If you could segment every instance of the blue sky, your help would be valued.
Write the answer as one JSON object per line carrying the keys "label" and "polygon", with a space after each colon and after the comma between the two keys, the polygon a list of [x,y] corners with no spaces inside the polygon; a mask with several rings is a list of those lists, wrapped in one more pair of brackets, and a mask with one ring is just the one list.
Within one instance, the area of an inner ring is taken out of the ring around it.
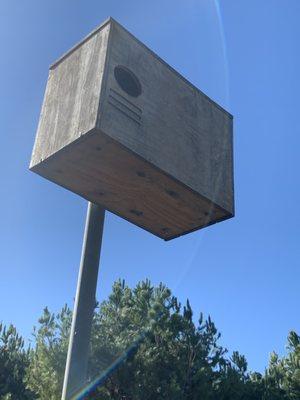
{"label": "blue sky", "polygon": [[299,113],[299,27],[300,4],[299,0],[219,0],[197,0],[108,1],[84,0],[20,1],[12,0],[0,3],[2,50],[0,69],[1,156],[0,293],[0,321],[14,324],[27,339],[45,305],[57,312],[64,303],[72,304],[75,292],[86,206],[85,200],[27,171],[49,67],[51,63],[110,15],[116,19],[188,79],[234,115],[236,217],[232,219],[167,243],[107,212],[98,288],[98,299],[106,297],[113,281],[121,276],[132,286],[141,279],[149,278],[155,283],[162,281],[170,287],[183,303],[189,297],[196,315],[201,311],[210,315],[222,333],[222,341],[231,351],[237,350],[246,355],[251,370],[263,370],[273,349],[283,354],[287,333],[291,328],[300,332],[299,305],[300,268],[299,153],[300,140]]}

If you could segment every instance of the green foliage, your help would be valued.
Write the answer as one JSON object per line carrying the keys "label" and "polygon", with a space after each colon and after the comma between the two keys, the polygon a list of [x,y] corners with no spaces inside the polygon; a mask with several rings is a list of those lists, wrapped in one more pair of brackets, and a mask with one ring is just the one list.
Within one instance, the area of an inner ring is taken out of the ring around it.
{"label": "green foliage", "polygon": [[26,389],[26,386],[24,382],[25,371],[29,364],[29,351],[24,349],[24,341],[18,334],[15,327],[11,325],[7,328],[0,324],[0,399],[7,400],[25,400],[34,398],[33,393]]}
{"label": "green foliage", "polygon": [[91,374],[95,375],[105,367],[102,361],[106,360],[106,366],[122,356],[126,350],[131,348],[133,343],[140,343],[126,361],[106,381],[104,385],[98,392],[93,394],[93,399],[151,399],[155,398],[190,399],[210,399],[212,383],[219,375],[219,364],[223,361],[224,349],[216,343],[220,336],[210,318],[204,322],[202,315],[197,326],[193,323],[191,306],[188,302],[181,313],[181,306],[176,299],[165,286],[161,285],[157,288],[153,288],[148,280],[141,283],[133,290],[125,286],[124,282],[117,282],[113,288],[113,292],[108,301],[103,303],[95,317],[92,346]]}
{"label": "green foliage", "polygon": [[272,353],[270,358],[269,365],[265,375],[265,383],[267,396],[266,399],[298,400],[300,399],[300,337],[293,331],[289,333],[288,342],[288,348],[287,346],[288,355],[280,359],[276,353]]}
{"label": "green foliage", "polygon": [[[272,352],[267,370],[262,374],[249,372],[245,357],[236,352],[229,356],[227,350],[219,344],[220,335],[210,317],[205,320],[202,314],[196,323],[189,301],[183,307],[164,285],[153,287],[149,281],[141,282],[133,289],[128,288],[122,280],[114,284],[111,294],[108,299],[95,309],[91,342],[91,352],[89,368],[89,380],[98,383],[87,398],[97,400],[199,400],[300,400],[300,338],[295,332],[291,332],[288,339],[287,355],[281,358]],[[0,325],[0,400],[26,400],[30,399],[55,400],[60,399],[72,313],[66,305],[59,314],[55,315],[45,308],[37,329],[34,330],[34,348],[25,351],[23,340],[18,335],[14,327],[5,328]]]}
{"label": "green foliage", "polygon": [[27,370],[27,375],[26,379],[27,385],[37,396],[41,400],[56,400],[60,398],[61,394],[68,343],[68,339],[70,330],[72,314],[69,307],[65,306],[57,316],[49,312],[45,307],[43,314],[39,320],[40,325],[38,329],[34,329],[35,348],[30,353],[30,364]]}

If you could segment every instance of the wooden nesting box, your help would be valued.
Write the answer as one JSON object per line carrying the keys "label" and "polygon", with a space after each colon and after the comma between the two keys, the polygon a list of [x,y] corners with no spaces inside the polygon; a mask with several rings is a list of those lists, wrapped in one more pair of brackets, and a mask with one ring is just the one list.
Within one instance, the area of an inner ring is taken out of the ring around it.
{"label": "wooden nesting box", "polygon": [[30,167],[31,170],[97,204],[164,239],[167,240],[234,216],[232,145],[232,116],[201,92],[116,22],[110,18],[51,66]]}

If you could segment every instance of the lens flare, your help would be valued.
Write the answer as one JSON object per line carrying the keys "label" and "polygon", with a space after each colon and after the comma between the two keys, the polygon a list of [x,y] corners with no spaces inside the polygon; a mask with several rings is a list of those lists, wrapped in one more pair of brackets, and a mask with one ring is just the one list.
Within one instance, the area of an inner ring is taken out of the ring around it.
{"label": "lens flare", "polygon": [[[212,0],[212,3],[215,16],[214,20],[217,21],[215,25],[218,32],[220,47],[222,54],[223,65],[224,73],[225,105],[228,109],[230,105],[229,84],[229,70],[228,63],[226,42],[225,37],[224,28],[219,0]],[[182,282],[188,273],[195,260],[203,241],[206,230],[198,232],[198,237],[194,247],[179,275],[178,274],[177,282],[174,287],[175,289],[179,287],[181,282]],[[215,195],[220,189],[221,173],[216,180],[215,191]],[[208,216],[207,221],[208,223],[209,218]],[[210,211],[211,213],[212,209],[211,207]]]}
{"label": "lens flare", "polygon": [[[130,346],[105,370],[88,382],[87,385],[74,395],[72,397],[73,400],[77,400],[84,399],[99,387],[104,384],[105,380],[119,368],[138,348],[145,338],[147,334],[153,327],[153,319],[144,330]],[[211,0],[211,4],[215,15],[214,19],[216,22],[216,28],[218,32],[219,42],[222,54],[223,66],[225,97],[225,106],[229,107],[230,103],[229,88],[229,73],[226,44],[221,10],[219,0]],[[174,290],[178,287],[188,273],[197,256],[204,237],[205,231],[200,232],[192,252],[189,256],[181,272],[178,277],[177,282],[174,286]],[[215,186],[216,193],[220,188],[219,181],[220,183],[221,176],[219,176]],[[209,219],[209,214],[207,217],[207,222]]]}

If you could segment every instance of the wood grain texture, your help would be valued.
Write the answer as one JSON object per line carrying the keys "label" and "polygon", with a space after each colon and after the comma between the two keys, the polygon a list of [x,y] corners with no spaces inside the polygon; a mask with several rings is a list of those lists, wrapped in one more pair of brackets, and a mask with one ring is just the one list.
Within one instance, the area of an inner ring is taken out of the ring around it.
{"label": "wood grain texture", "polygon": [[75,51],[69,54],[64,60],[53,67],[50,71],[47,85],[34,148],[31,162],[31,166],[50,156],[79,137],[85,134],[95,127],[98,114],[100,94],[106,56],[107,44],[110,25],[105,25],[103,29],[93,36]]}
{"label": "wood grain texture", "polygon": [[[168,65],[115,21],[110,19],[67,53],[51,67],[31,162],[30,169],[44,177],[103,207],[162,238],[167,240],[234,216],[232,116],[211,100]],[[139,82],[141,91],[135,96],[126,91],[126,86],[117,82],[114,72],[116,65],[119,71],[130,71]]]}
{"label": "wood grain texture", "polygon": [[[105,99],[102,99],[102,116],[99,121],[98,128],[146,160],[196,191],[233,213],[232,120],[232,116],[212,101],[200,91],[189,83],[118,24],[114,23],[111,29],[110,49],[106,82]],[[139,79],[142,86],[142,94],[136,98],[131,97],[121,89],[114,76],[114,68],[119,65],[123,65],[132,71]],[[109,100],[112,90],[122,96],[135,107],[142,111],[139,124],[135,123],[129,115],[116,109]]]}
{"label": "wood grain texture", "polygon": [[150,164],[101,132],[95,130],[81,139],[72,143],[43,162],[33,167],[33,171],[99,205],[166,240],[170,239],[230,217],[231,214],[172,178]]}

